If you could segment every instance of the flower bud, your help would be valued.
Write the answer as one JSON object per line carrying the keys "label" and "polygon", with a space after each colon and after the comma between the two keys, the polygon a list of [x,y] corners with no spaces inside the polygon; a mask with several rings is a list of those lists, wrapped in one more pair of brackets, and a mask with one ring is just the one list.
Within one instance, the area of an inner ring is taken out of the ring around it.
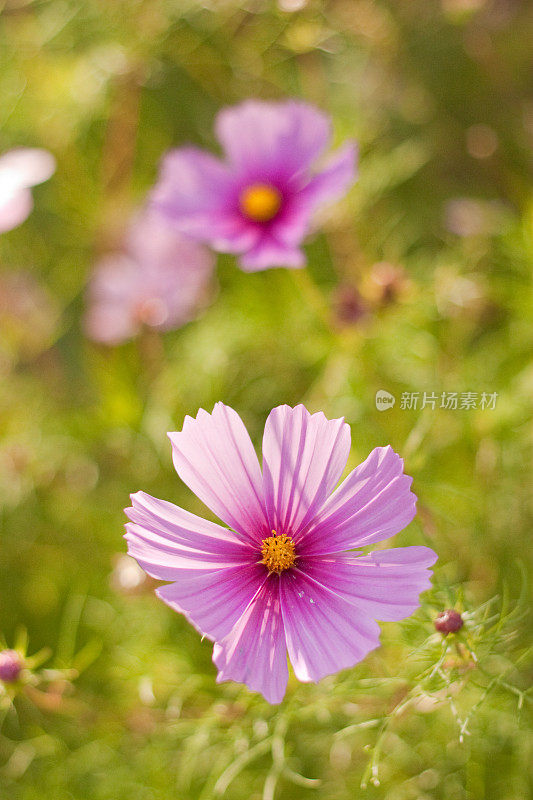
{"label": "flower bud", "polygon": [[396,302],[408,289],[410,284],[405,271],[401,265],[394,264],[387,262],[379,262],[373,265],[370,274],[370,292],[375,303],[379,306],[387,306]]}
{"label": "flower bud", "polygon": [[366,316],[368,312],[365,302],[356,288],[347,284],[343,284],[338,286],[333,295],[332,300],[334,319],[337,325],[343,327],[357,324],[360,320]]}
{"label": "flower bud", "polygon": [[13,650],[4,650],[0,652],[0,680],[7,683],[16,682],[23,667],[23,661],[19,653]]}
{"label": "flower bud", "polygon": [[460,613],[453,609],[446,609],[437,616],[434,623],[436,630],[445,635],[449,633],[455,633],[464,625],[463,620]]}

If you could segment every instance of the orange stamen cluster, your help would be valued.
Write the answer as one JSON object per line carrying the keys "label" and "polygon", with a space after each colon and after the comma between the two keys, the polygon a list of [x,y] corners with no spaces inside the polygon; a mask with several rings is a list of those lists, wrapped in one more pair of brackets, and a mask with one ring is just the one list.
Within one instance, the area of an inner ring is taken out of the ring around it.
{"label": "orange stamen cluster", "polygon": [[281,193],[274,187],[268,184],[258,183],[247,187],[240,193],[239,203],[242,213],[248,218],[258,222],[267,222],[274,218],[280,209],[282,200]]}
{"label": "orange stamen cluster", "polygon": [[279,574],[293,566],[297,558],[294,543],[292,539],[289,535],[283,534],[278,536],[275,531],[272,531],[273,535],[262,540],[261,553],[263,557],[261,563],[266,566],[270,573],[275,572]]}

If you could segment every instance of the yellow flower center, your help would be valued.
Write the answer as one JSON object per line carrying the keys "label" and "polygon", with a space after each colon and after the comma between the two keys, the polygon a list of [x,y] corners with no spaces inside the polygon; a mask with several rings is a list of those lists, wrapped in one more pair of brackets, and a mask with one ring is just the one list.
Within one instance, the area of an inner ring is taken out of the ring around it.
{"label": "yellow flower center", "polygon": [[255,221],[262,222],[267,222],[274,218],[278,212],[281,206],[282,197],[280,192],[274,187],[268,184],[258,183],[247,187],[241,193],[239,200],[240,208],[244,215]]}
{"label": "yellow flower center", "polygon": [[279,573],[292,567],[296,560],[295,546],[291,537],[285,534],[277,536],[275,531],[272,531],[273,536],[265,538],[262,542],[261,551],[263,558],[260,563],[264,564],[270,572],[275,572]]}

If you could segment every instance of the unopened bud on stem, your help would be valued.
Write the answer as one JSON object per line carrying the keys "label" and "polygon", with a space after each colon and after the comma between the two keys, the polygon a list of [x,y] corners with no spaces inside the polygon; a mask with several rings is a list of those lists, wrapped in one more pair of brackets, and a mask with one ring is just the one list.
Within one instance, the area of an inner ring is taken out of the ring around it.
{"label": "unopened bud on stem", "polygon": [[453,609],[447,609],[440,613],[435,620],[434,624],[437,631],[444,634],[455,633],[464,625],[463,620],[460,613]]}
{"label": "unopened bud on stem", "polygon": [[17,680],[23,667],[23,661],[19,653],[13,650],[4,650],[0,652],[0,680],[6,683],[11,683]]}

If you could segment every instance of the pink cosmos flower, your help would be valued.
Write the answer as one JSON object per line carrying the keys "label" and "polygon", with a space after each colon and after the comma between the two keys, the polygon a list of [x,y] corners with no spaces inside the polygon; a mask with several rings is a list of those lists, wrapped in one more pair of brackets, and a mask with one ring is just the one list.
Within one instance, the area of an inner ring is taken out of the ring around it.
{"label": "pink cosmos flower", "polygon": [[218,402],[211,415],[201,409],[195,419],[186,416],[182,432],[170,433],[175,467],[181,478],[230,529],[200,518],[172,504],[139,492],[132,496],[132,507],[126,508],[128,551],[152,577],[173,582],[158,589],[156,594],[172,608],[185,615],[200,632],[215,642],[213,660],[219,671],[217,681],[241,681],[273,703],[282,701],[288,680],[287,651],[298,680],[313,681],[357,663],[379,644],[379,627],[375,620],[399,620],[409,615],[419,606],[418,594],[429,586],[429,567],[437,558],[431,549],[418,546],[376,551],[362,556],[351,550],[387,539],[404,528],[414,518],[416,498],[410,491],[411,479],[403,474],[403,461],[388,447],[378,447],[333,491],[346,464],[350,448],[350,428],[340,419],[328,421],[322,413],[310,415],[304,407],[277,406],[269,415],[264,433],[262,474],[251,440],[237,412]]}
{"label": "pink cosmos flower", "polygon": [[293,100],[277,103],[249,100],[240,105],[222,110],[216,118],[216,134],[225,152],[226,161],[221,160],[195,147],[186,147],[171,151],[163,160],[160,177],[152,196],[153,206],[169,217],[180,231],[198,240],[209,243],[216,251],[239,254],[241,267],[248,272],[277,266],[300,267],[306,263],[300,246],[310,227],[313,215],[318,208],[343,196],[355,178],[356,148],[353,142],[346,143],[325,166],[316,171],[316,162],[323,154],[331,140],[331,124],[327,116],[308,104]]}
{"label": "pink cosmos flower", "polygon": [[55,170],[55,160],[51,154],[42,149],[24,148],[18,148],[7,152],[0,156],[0,234],[8,231],[23,223],[29,215],[33,207],[33,201],[30,188],[49,179]]}
{"label": "pink cosmos flower", "polygon": [[208,250],[180,235],[161,217],[153,213],[142,213],[132,224],[123,253],[109,255],[97,265],[89,286],[89,306],[85,321],[86,334],[94,340],[108,344],[117,344],[138,334],[143,325],[165,330],[179,327],[192,319],[206,298],[214,267],[214,260]]}

